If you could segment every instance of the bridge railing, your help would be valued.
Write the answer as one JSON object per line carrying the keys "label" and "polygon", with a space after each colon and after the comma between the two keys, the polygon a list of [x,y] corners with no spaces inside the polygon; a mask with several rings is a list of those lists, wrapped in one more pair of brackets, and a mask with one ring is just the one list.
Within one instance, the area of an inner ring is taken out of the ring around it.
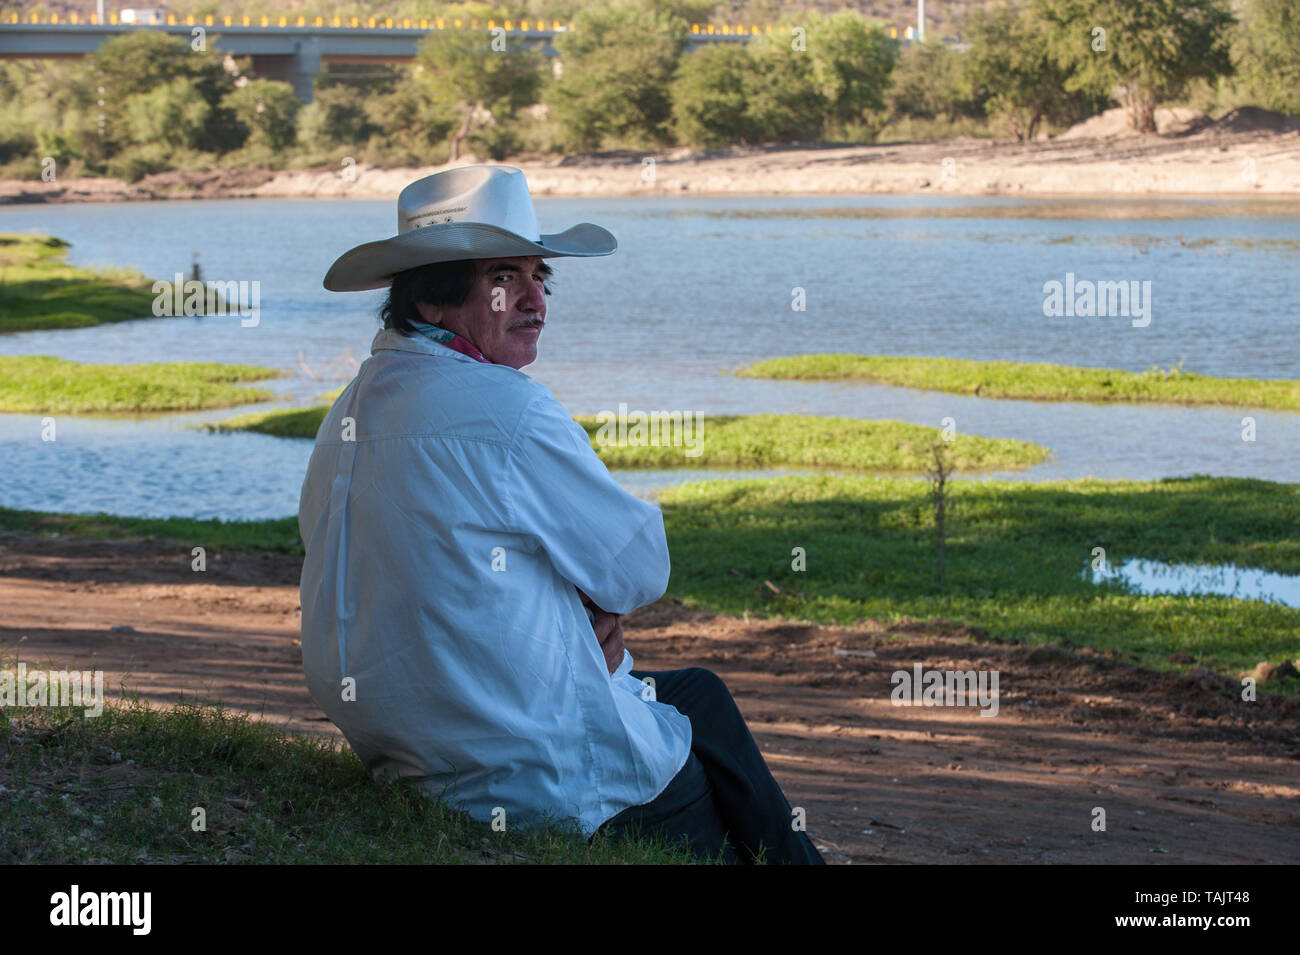
{"label": "bridge railing", "polygon": [[[502,28],[509,32],[559,32],[573,28],[571,22],[538,18],[500,21],[469,18],[418,18],[313,16],[187,15],[179,18],[176,14],[166,14],[166,25],[284,28],[303,27],[353,29],[418,29],[425,30]],[[100,20],[94,13],[82,18],[77,14],[41,13],[21,14],[12,12],[5,15],[0,24],[27,24],[52,26],[75,25],[100,25]],[[106,18],[106,25],[153,26],[162,24],[145,22],[135,23],[121,21],[118,13],[112,12]]]}
{"label": "bridge railing", "polygon": [[[533,19],[480,20],[475,18],[417,18],[313,16],[186,15],[182,18],[168,13],[165,26],[186,26],[266,28],[289,28],[402,30],[493,29],[500,27],[509,32],[560,32],[573,29],[572,21]],[[0,19],[0,25],[29,24],[53,26],[76,25],[99,25],[99,17],[93,13],[83,18],[77,14],[41,13],[22,14],[11,12]],[[754,36],[773,33],[774,25],[723,25],[692,23],[690,27],[693,36]],[[117,12],[107,14],[108,26],[156,26],[162,24],[121,22]],[[892,38],[899,38],[899,29],[890,26],[889,32]]]}
{"label": "bridge railing", "polygon": [[[508,32],[559,32],[572,29],[572,22],[537,18],[494,20],[481,20],[474,18],[417,18],[313,16],[188,15],[181,17],[168,13],[166,17],[166,25],[280,28],[305,27],[351,29],[414,29],[427,30],[501,28]],[[94,13],[82,18],[78,14],[40,13],[20,14],[12,11],[0,23],[50,25],[99,25],[99,18]],[[773,32],[773,25],[721,25],[693,23],[690,30],[693,35],[756,35]],[[106,17],[109,25],[131,25],[148,26],[161,24],[121,22],[118,12],[112,12]]]}

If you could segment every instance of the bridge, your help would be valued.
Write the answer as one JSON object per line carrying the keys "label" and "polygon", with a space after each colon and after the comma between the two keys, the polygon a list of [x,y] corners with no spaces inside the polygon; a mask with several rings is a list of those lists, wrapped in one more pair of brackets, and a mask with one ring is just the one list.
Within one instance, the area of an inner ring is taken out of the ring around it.
{"label": "bridge", "polygon": [[[312,100],[313,80],[327,64],[397,64],[415,59],[420,40],[431,32],[446,30],[501,31],[510,43],[525,43],[551,57],[558,55],[552,43],[555,37],[572,29],[572,23],[555,20],[490,20],[435,18],[264,16],[166,16],[166,23],[122,24],[115,12],[102,24],[93,16],[42,14],[20,15],[12,12],[0,24],[0,58],[79,58],[95,52],[105,40],[139,29],[152,29],[189,40],[199,31],[219,51],[238,57],[251,56],[255,75],[289,82],[305,103]],[[710,43],[742,43],[759,34],[772,34],[774,26],[692,24],[687,49]]]}
{"label": "bridge", "polygon": [[[329,64],[400,64],[416,58],[419,41],[429,33],[442,30],[501,31],[510,41],[536,48],[550,58],[557,55],[552,42],[556,36],[572,29],[572,22],[536,19],[494,21],[490,19],[287,16],[210,15],[181,17],[167,13],[165,23],[122,24],[117,13],[110,13],[103,24],[94,16],[10,13],[0,24],[0,59],[33,58],[78,58],[94,53],[105,40],[139,29],[153,29],[191,41],[197,29],[222,52],[239,57],[251,57],[255,75],[290,83],[304,103],[312,100],[314,78]],[[687,50],[706,44],[745,42],[757,35],[788,30],[785,26],[695,24],[691,24]],[[904,43],[912,38],[912,28],[905,29]],[[892,37],[899,38],[898,28],[888,28]]]}

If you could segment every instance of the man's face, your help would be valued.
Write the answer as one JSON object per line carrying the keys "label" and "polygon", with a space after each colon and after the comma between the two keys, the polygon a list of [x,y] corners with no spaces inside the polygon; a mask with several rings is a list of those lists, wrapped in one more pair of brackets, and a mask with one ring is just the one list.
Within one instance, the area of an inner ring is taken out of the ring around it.
{"label": "man's face", "polygon": [[475,260],[477,277],[464,303],[459,306],[434,306],[419,304],[418,308],[426,321],[450,330],[471,341],[489,361],[518,369],[535,361],[537,357],[537,344],[546,315],[544,282],[551,272],[541,256]]}

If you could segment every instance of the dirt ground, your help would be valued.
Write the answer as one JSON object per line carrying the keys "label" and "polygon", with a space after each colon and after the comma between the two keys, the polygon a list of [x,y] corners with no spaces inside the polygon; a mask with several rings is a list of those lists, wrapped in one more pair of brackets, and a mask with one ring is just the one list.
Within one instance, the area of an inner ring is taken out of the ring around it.
{"label": "dirt ground", "polygon": [[[1300,857],[1300,700],[1239,701],[1233,681],[1202,671],[1183,677],[1147,672],[1106,654],[1002,644],[978,630],[921,623],[826,627],[741,619],[692,610],[666,598],[624,619],[625,639],[641,670],[707,666],[725,678],[792,806],[805,808],[808,831],[830,863],[1297,863]],[[138,541],[39,540],[23,534],[0,535],[0,666],[104,668],[107,688],[124,683],[159,704],[197,696],[249,709],[293,730],[338,734],[310,700],[300,670],[297,557],[210,554],[205,575],[190,571],[188,550]],[[977,707],[899,707],[892,704],[890,674],[919,662],[927,669],[996,669],[1001,677],[998,715],[982,718]],[[1093,808],[1106,809],[1106,832],[1092,831]]]}

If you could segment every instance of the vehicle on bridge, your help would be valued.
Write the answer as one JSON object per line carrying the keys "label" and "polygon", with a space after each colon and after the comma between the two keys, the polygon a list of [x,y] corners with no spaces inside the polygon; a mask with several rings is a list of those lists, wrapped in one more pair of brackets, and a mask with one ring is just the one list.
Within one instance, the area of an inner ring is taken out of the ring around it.
{"label": "vehicle on bridge", "polygon": [[126,8],[119,11],[119,22],[123,24],[150,25],[161,25],[165,23],[166,14],[164,10],[159,8]]}

